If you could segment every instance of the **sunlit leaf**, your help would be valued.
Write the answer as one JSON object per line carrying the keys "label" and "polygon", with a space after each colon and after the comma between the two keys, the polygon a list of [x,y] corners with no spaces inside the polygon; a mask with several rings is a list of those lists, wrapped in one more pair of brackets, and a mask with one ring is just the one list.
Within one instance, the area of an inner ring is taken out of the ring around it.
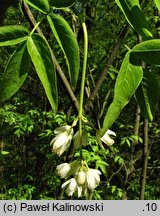
{"label": "sunlit leaf", "polygon": [[12,25],[14,26],[10,25],[12,26],[4,26],[0,27],[0,46],[5,46],[14,45],[22,42],[26,40],[27,40],[29,33],[30,33],[27,28],[17,25]]}
{"label": "sunlit leaf", "polygon": [[146,41],[145,41],[138,44],[132,49],[130,56],[130,62],[135,65],[141,65],[142,61],[147,62],[145,63],[151,64],[160,65],[160,39],[154,39]]}
{"label": "sunlit leaf", "polygon": [[58,15],[54,14],[53,15],[47,16],[49,24],[56,39],[65,55],[68,67],[69,74],[72,86],[75,87],[78,79],[80,63],[79,47],[78,44],[76,37],[73,32],[67,21],[62,17]]}
{"label": "sunlit leaf", "polygon": [[44,13],[45,13],[49,12],[50,6],[48,0],[25,0],[25,2],[34,8]]}
{"label": "sunlit leaf", "polygon": [[139,66],[135,66],[131,64],[130,64],[129,60],[130,50],[126,55],[124,59],[117,77],[114,90],[114,96],[113,101],[109,107],[105,116],[103,123],[103,127],[101,132],[101,136],[110,128],[119,115],[122,110],[126,105],[127,104],[142,80],[143,74],[142,68]]}
{"label": "sunlit leaf", "polygon": [[37,34],[32,34],[31,37],[29,37],[27,41],[27,45],[28,51],[34,66],[42,84],[45,90],[47,96],[52,108],[55,112],[57,111],[58,97],[57,88],[56,75],[54,65],[53,63],[51,53],[48,44],[45,39],[41,36]]}
{"label": "sunlit leaf", "polygon": [[152,37],[152,33],[150,32],[148,24],[144,14],[139,3],[139,0],[116,0],[117,5],[118,5],[124,14],[127,20],[132,27],[145,39],[151,39]]}

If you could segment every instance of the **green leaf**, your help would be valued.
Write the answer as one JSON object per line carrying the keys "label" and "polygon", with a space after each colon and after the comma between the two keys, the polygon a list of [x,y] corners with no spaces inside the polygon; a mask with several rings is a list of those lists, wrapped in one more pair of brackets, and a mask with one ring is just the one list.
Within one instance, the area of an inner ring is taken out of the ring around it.
{"label": "green leaf", "polygon": [[124,14],[127,20],[132,27],[141,35],[143,39],[151,39],[153,37],[151,32],[150,32],[148,24],[144,14],[139,3],[139,0],[116,0],[117,5],[118,5]]}
{"label": "green leaf", "polygon": [[22,42],[26,40],[27,40],[28,36],[30,33],[27,28],[17,25],[13,25],[15,26],[4,26],[0,27],[0,46],[5,46],[14,45]]}
{"label": "green leaf", "polygon": [[51,54],[50,49],[47,42],[46,41],[43,37],[37,34],[32,34],[32,36],[28,38],[27,43],[27,45],[28,51],[34,66],[42,84],[45,90],[47,96],[52,108],[56,113],[57,110],[58,99],[57,86],[56,75],[54,65],[53,63]]}
{"label": "green leaf", "polygon": [[26,43],[22,45],[13,53],[13,54],[10,58],[4,72],[4,74],[1,80],[0,81],[0,101],[2,102],[8,99],[17,92],[22,85],[26,78],[30,68],[30,58],[27,50]]}
{"label": "green leaf", "polygon": [[50,6],[48,0],[26,0],[24,1],[32,7],[42,12],[43,13],[48,13],[50,9]]}
{"label": "green leaf", "polygon": [[158,9],[160,10],[160,0],[155,0],[155,3]]}
{"label": "green leaf", "polygon": [[117,77],[114,90],[114,96],[113,101],[109,107],[104,119],[103,123],[103,127],[101,132],[101,136],[110,128],[119,115],[122,110],[126,105],[127,104],[142,80],[143,74],[142,68],[139,66],[135,66],[129,63],[130,50],[126,55],[124,59]]}
{"label": "green leaf", "polygon": [[99,169],[100,168],[104,174],[108,174],[107,173],[106,171],[107,167],[109,167],[109,164],[99,158],[96,162],[96,169]]}
{"label": "green leaf", "polygon": [[160,87],[155,75],[152,73],[146,70],[144,70],[144,75],[141,83],[138,88],[136,92],[136,95],[137,101],[140,107],[142,115],[147,119],[152,121],[154,116],[157,105],[160,95]]}
{"label": "green leaf", "polygon": [[135,65],[141,65],[142,61],[147,62],[145,63],[151,64],[160,65],[160,39],[154,39],[146,41],[145,41],[138,44],[132,49],[130,56],[130,62]]}
{"label": "green leaf", "polygon": [[47,16],[47,18],[53,33],[56,39],[60,46],[66,57],[67,64],[70,78],[71,84],[74,88],[75,87],[78,79],[80,63],[79,47],[78,44],[76,37],[73,32],[71,28],[64,18],[58,15],[54,14],[55,15]]}
{"label": "green leaf", "polygon": [[72,4],[77,0],[50,0],[50,5],[58,8],[67,7],[72,6],[70,5],[74,5]]}

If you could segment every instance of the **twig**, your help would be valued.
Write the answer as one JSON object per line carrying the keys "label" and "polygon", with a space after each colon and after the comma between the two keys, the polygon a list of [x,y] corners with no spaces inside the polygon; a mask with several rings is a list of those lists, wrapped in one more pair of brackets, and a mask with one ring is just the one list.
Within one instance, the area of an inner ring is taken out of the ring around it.
{"label": "twig", "polygon": [[114,46],[111,53],[109,58],[100,76],[99,80],[98,80],[94,89],[89,99],[86,103],[85,106],[85,110],[87,110],[90,106],[91,104],[94,100],[102,84],[105,79],[108,72],[110,66],[114,61],[118,53],[120,46],[128,31],[129,26],[127,24],[122,30],[120,34],[119,39],[115,45]]}

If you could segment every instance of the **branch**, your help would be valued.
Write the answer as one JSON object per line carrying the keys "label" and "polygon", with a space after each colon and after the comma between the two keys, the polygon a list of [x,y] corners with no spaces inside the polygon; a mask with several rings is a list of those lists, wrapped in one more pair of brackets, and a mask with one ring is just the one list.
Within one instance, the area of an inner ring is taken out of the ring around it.
{"label": "branch", "polygon": [[147,173],[148,157],[149,153],[148,140],[148,121],[146,118],[144,121],[144,139],[143,154],[143,165],[141,174],[140,185],[140,200],[144,200],[145,187],[146,183]]}
{"label": "branch", "polygon": [[87,110],[90,106],[91,104],[94,100],[102,84],[105,79],[109,69],[110,65],[112,65],[117,55],[121,44],[123,40],[127,34],[129,27],[127,24],[122,30],[120,34],[119,39],[115,45],[114,46],[111,53],[109,58],[100,76],[99,80],[98,80],[96,85],[89,99],[86,103],[85,106],[85,110]]}

